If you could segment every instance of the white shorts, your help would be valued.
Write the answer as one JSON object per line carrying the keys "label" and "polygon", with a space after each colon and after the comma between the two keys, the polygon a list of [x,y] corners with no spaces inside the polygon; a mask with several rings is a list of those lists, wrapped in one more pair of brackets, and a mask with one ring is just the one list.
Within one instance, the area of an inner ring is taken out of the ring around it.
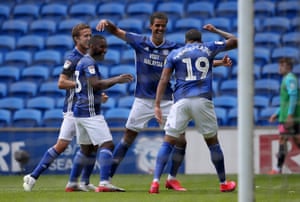
{"label": "white shorts", "polygon": [[[135,98],[134,102],[131,109],[126,125],[126,129],[127,128],[134,131],[139,132],[143,129],[147,128],[147,124],[151,119],[155,117],[154,108],[154,104],[155,100],[151,99]],[[169,113],[171,107],[173,103],[173,101],[169,100],[165,100],[161,101],[161,106],[163,118],[166,119]]]}
{"label": "white shorts", "polygon": [[68,141],[72,141],[73,137],[77,136],[76,135],[76,128],[75,119],[73,115],[73,112],[65,112],[67,113],[63,113],[63,118],[64,116],[62,123],[59,134],[58,139],[66,140]]}
{"label": "white shorts", "polygon": [[98,115],[96,116],[84,118],[75,118],[76,122],[77,141],[78,144],[88,145],[91,144],[100,146],[104,143],[110,141],[112,141],[112,136],[106,121],[105,120],[103,116],[104,115]]}
{"label": "white shorts", "polygon": [[195,124],[195,128],[205,137],[203,138],[209,138],[215,136],[217,133],[218,128],[216,116],[213,103],[210,99],[194,97],[192,98],[188,98],[182,99],[175,103],[172,107],[165,126],[164,128],[166,132],[166,134],[172,136],[177,137],[185,131],[188,125],[189,121],[194,120]]}

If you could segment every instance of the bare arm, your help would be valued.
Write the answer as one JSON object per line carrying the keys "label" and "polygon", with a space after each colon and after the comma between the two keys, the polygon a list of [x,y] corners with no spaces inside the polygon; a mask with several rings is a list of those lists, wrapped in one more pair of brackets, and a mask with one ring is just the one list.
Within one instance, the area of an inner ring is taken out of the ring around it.
{"label": "bare arm", "polygon": [[232,60],[227,56],[229,55],[225,55],[221,60],[214,60],[213,63],[213,67],[223,66],[230,67],[232,66]]}
{"label": "bare arm", "polygon": [[155,106],[155,116],[158,122],[158,123],[162,124],[163,123],[162,114],[160,107],[160,102],[164,94],[166,88],[170,80],[170,78],[172,74],[172,69],[170,68],[164,68],[158,85],[156,93]]}
{"label": "bare arm", "polygon": [[205,24],[203,28],[213,33],[219,34],[220,35],[224,38],[226,39],[226,50],[230,50],[236,48],[237,48],[238,44],[238,40],[237,37],[230,33],[224,31],[220,29],[218,29],[214,26],[210,24]]}
{"label": "bare arm", "polygon": [[98,79],[98,77],[94,76],[95,77],[90,77],[88,80],[90,84],[91,84],[94,89],[99,90],[103,90],[107,89],[116,84],[121,83],[128,83],[133,81],[133,76],[130,74],[123,74],[118,76],[117,76],[106,79]]}
{"label": "bare arm", "polygon": [[102,31],[106,30],[110,33],[123,40],[126,41],[126,36],[125,38],[126,32],[126,31],[119,28],[111,22],[109,20],[103,19],[104,20],[100,20],[97,25],[96,28],[98,31]]}
{"label": "bare arm", "polygon": [[75,88],[76,84],[75,81],[69,80],[69,77],[68,76],[64,74],[60,74],[58,82],[58,88],[61,89],[71,89]]}

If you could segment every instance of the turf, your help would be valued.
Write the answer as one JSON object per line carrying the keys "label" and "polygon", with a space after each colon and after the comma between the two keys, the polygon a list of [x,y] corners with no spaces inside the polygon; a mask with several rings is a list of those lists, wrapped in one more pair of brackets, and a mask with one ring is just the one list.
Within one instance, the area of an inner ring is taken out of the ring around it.
{"label": "turf", "polygon": [[[179,175],[178,178],[188,190],[187,192],[177,192],[170,190],[166,190],[163,186],[166,176],[162,176],[160,194],[149,194],[148,191],[152,176],[150,175],[116,175],[113,182],[116,185],[125,188],[127,192],[109,193],[79,192],[67,193],[63,191],[68,177],[67,175],[44,175],[40,177],[32,192],[24,192],[22,186],[22,180],[23,176],[18,175],[16,176],[0,176],[0,202],[6,202],[19,201],[30,202],[34,201],[41,202],[51,201],[52,202],[70,202],[82,201],[87,202],[91,201],[108,202],[204,202],[208,201],[213,202],[233,202],[238,201],[238,190],[231,193],[220,193],[218,185],[216,175]],[[272,176],[264,175],[256,175],[254,179],[254,188],[253,192],[255,201],[260,202],[293,202],[300,201],[300,175],[294,174]],[[98,177],[96,174],[91,177],[91,183],[98,184]],[[237,180],[237,175],[231,175],[227,177],[233,180]]]}

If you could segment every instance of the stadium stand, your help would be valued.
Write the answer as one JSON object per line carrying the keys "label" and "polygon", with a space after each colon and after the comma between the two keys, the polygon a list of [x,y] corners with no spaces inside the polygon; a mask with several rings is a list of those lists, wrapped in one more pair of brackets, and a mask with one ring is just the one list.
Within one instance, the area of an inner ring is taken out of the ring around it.
{"label": "stadium stand", "polygon": [[9,110],[1,109],[0,110],[0,127],[7,127],[11,125],[11,112]]}
{"label": "stadium stand", "polygon": [[16,41],[14,37],[9,35],[0,35],[0,50],[2,53],[6,53],[6,52],[14,50],[16,45]]}
{"label": "stadium stand", "polygon": [[41,126],[42,115],[41,111],[34,109],[21,109],[14,112],[12,119],[12,126],[17,127],[37,127]]}

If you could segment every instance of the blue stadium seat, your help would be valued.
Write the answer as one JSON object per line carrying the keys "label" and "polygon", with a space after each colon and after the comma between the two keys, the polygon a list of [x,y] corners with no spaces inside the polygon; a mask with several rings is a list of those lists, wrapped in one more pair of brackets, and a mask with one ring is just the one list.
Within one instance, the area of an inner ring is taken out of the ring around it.
{"label": "blue stadium seat", "polygon": [[74,18],[68,18],[70,19],[66,19],[59,22],[58,25],[57,32],[60,34],[66,34],[70,35],[72,31],[72,28],[76,25],[83,22],[82,20]]}
{"label": "blue stadium seat", "polygon": [[103,79],[107,79],[109,76],[109,70],[110,72],[109,67],[105,66],[100,64],[99,66],[98,64],[98,69]]}
{"label": "blue stadium seat", "polygon": [[227,109],[225,108],[219,107],[215,107],[215,111],[217,120],[219,126],[223,126],[227,125]]}
{"label": "blue stadium seat", "polygon": [[6,97],[7,93],[7,87],[6,83],[0,83],[0,99]]}
{"label": "blue stadium seat", "polygon": [[89,21],[96,17],[96,7],[94,3],[85,3],[81,2],[79,3],[75,3],[70,5],[69,11],[68,13],[69,17],[74,18],[78,18],[84,21]]}
{"label": "blue stadium seat", "polygon": [[139,34],[143,33],[143,28],[144,28],[143,24],[144,22],[142,20],[133,18],[124,18],[126,19],[122,19],[118,21],[117,25],[122,29],[126,30],[128,32],[141,33]]}
{"label": "blue stadium seat", "polygon": [[267,97],[271,98],[279,94],[280,84],[278,80],[276,79],[259,79],[254,81],[254,87],[255,95],[269,96]]}
{"label": "blue stadium seat", "polygon": [[50,109],[45,111],[43,118],[42,116],[42,121],[41,126],[46,127],[50,127],[59,128],[61,126],[63,119],[63,114],[62,109],[58,109],[54,108],[56,109]]}
{"label": "blue stadium seat", "polygon": [[217,67],[212,69],[213,75],[213,79],[218,82],[222,82],[224,79],[228,79],[229,75],[229,68],[224,66],[220,66],[222,67]]}
{"label": "blue stadium seat", "polygon": [[215,107],[220,107],[228,109],[233,108],[237,106],[237,98],[236,96],[224,95],[220,95],[222,96],[218,96],[213,99],[213,104],[214,102]]}
{"label": "blue stadium seat", "polygon": [[56,103],[55,108],[60,108],[61,110],[64,106],[65,98],[63,97],[59,98],[56,99]]}
{"label": "blue stadium seat", "polygon": [[134,50],[130,48],[131,49],[127,49],[122,52],[120,60],[120,63],[125,64],[129,64],[133,65],[135,61],[135,54]]}
{"label": "blue stadium seat", "polygon": [[23,81],[29,81],[34,82],[38,84],[42,84],[40,83],[47,81],[50,75],[49,72],[49,68],[46,66],[32,66],[25,68],[21,73],[21,77],[19,78]]}
{"label": "blue stadium seat", "polygon": [[24,50],[29,51],[32,53],[36,52],[37,51],[42,50],[44,47],[44,37],[40,36],[41,35],[37,35],[31,34],[33,35],[27,35],[23,36],[18,39],[16,47],[20,50]]}
{"label": "blue stadium seat", "polygon": [[268,63],[270,63],[271,51],[269,48],[264,48],[266,47],[258,46],[260,47],[255,47],[254,50],[254,63],[257,65],[262,66]]}
{"label": "blue stadium seat", "polygon": [[47,37],[55,33],[56,33],[56,22],[54,20],[44,19],[39,19],[32,22],[31,23],[29,27],[29,32],[30,34],[39,35],[43,37]]}
{"label": "blue stadium seat", "polygon": [[105,55],[105,59],[103,61],[102,60],[100,64],[102,65],[111,66],[116,65],[120,63],[120,52],[116,50],[108,50],[106,54]]}
{"label": "blue stadium seat", "polygon": [[230,126],[237,126],[238,122],[238,108],[237,107],[230,109],[228,112],[227,121],[227,125]]}
{"label": "blue stadium seat", "polygon": [[14,50],[16,51],[11,51],[6,53],[4,60],[5,64],[7,65],[16,66],[20,68],[26,67],[27,66],[31,64],[32,60],[32,56],[31,52],[23,50]]}
{"label": "blue stadium seat", "polygon": [[276,10],[275,2],[269,1],[255,1],[254,4],[254,10],[255,18],[262,18],[273,17],[275,14],[275,8]]}
{"label": "blue stadium seat", "polygon": [[[168,19],[168,21],[166,31],[167,34],[172,34],[172,33],[177,31],[175,30],[174,29],[174,23],[172,22],[175,22],[171,19]],[[144,25],[144,35],[146,35],[150,36],[151,34],[150,26],[150,22],[149,20],[145,22]]]}
{"label": "blue stadium seat", "polygon": [[135,98],[134,96],[123,96],[125,97],[120,97],[122,98],[118,99],[117,103],[117,107],[122,108],[129,108],[129,109],[131,108]]}
{"label": "blue stadium seat", "polygon": [[59,51],[55,50],[45,49],[46,50],[37,51],[33,56],[33,60],[32,64],[35,65],[45,65],[51,67],[53,67],[62,64],[62,57]]}
{"label": "blue stadium seat", "polygon": [[41,84],[38,94],[40,96],[49,96],[55,98],[60,98],[65,96],[65,90],[61,89],[58,88],[57,83],[56,81],[48,81],[50,82],[45,82]]}
{"label": "blue stadium seat", "polygon": [[177,21],[175,20],[182,18],[184,15],[184,3],[180,2],[174,2],[170,1],[172,2],[162,2],[158,3],[156,10],[162,12],[166,13],[168,17],[169,18],[173,21]]}
{"label": "blue stadium seat", "polygon": [[290,25],[290,21],[287,17],[283,17],[277,16],[276,17],[272,17],[266,18],[263,20],[262,29],[263,30],[266,32],[274,32],[280,34],[281,34],[285,33],[289,31],[291,27]]}
{"label": "blue stadium seat", "polygon": [[273,107],[279,107],[280,105],[280,96],[278,95],[276,96],[275,96],[272,98],[270,106]]}
{"label": "blue stadium seat", "polygon": [[23,109],[25,106],[25,102],[23,98],[15,97],[6,97],[1,99],[0,100],[0,108],[2,109],[6,109],[12,112],[17,111],[15,110]]}
{"label": "blue stadium seat", "polygon": [[19,82],[12,83],[9,88],[8,92],[9,96],[16,97],[20,97],[25,99],[30,98],[36,96],[38,88],[38,86],[36,83],[28,81],[17,81]]}
{"label": "blue stadium seat", "polygon": [[0,35],[0,50],[2,53],[6,53],[6,52],[14,50],[16,46],[16,42],[14,37],[9,35]]}
{"label": "blue stadium seat", "polygon": [[72,49],[74,45],[73,40],[70,34],[69,35],[63,34],[59,34],[61,35],[55,35],[47,37],[45,44],[45,47],[48,49],[58,50],[61,54],[63,54],[67,51]]}
{"label": "blue stadium seat", "polygon": [[101,106],[102,114],[106,114],[105,113],[108,109],[112,109],[116,107],[116,103],[117,103],[116,99],[113,97],[109,97],[107,101],[106,102],[101,104]]}
{"label": "blue stadium seat", "polygon": [[4,22],[4,21],[9,19],[10,15],[10,11],[12,7],[8,5],[2,4],[0,6],[0,21],[1,23]]}
{"label": "blue stadium seat", "polygon": [[205,25],[206,24],[212,24],[218,28],[219,28],[225,31],[229,31],[230,33],[231,29],[231,20],[229,18],[221,17],[213,17],[215,18],[211,18],[205,19],[203,24]]}
{"label": "blue stadium seat", "polygon": [[270,98],[266,96],[260,95],[255,95],[254,98],[253,103],[254,107],[260,110],[269,106],[270,102]]}
{"label": "blue stadium seat", "polygon": [[237,2],[235,1],[227,1],[225,2],[220,2],[217,6],[215,11],[215,15],[218,17],[224,17],[228,18],[232,20],[232,19],[237,18]]}
{"label": "blue stadium seat", "polygon": [[169,33],[166,35],[166,39],[170,41],[174,42],[180,45],[184,45],[185,44],[185,40],[184,33],[182,32],[172,32],[174,33]]}
{"label": "blue stadium seat", "polygon": [[278,122],[276,121],[272,123],[271,123],[268,121],[270,117],[270,116],[274,114],[278,108],[276,107],[267,107],[269,108],[265,108],[260,111],[258,115],[258,119],[257,120],[256,125],[263,125],[261,126],[271,125],[275,126],[278,125]]}
{"label": "blue stadium seat", "polygon": [[279,1],[276,7],[276,15],[281,16],[285,16],[291,19],[295,17],[299,16],[300,10],[300,2],[296,0],[294,1]]}
{"label": "blue stadium seat", "polygon": [[299,48],[291,47],[281,47],[273,50],[271,56],[271,62],[278,62],[278,59],[282,57],[287,57],[292,58],[295,62],[299,62],[300,61],[299,56],[300,58],[300,53]]}
{"label": "blue stadium seat", "polygon": [[39,16],[39,5],[35,4],[30,4],[24,3],[26,4],[21,3],[20,4],[16,4],[12,11],[12,18],[15,19],[24,20],[28,22],[32,22],[30,21],[37,19]]}
{"label": "blue stadium seat", "polygon": [[186,17],[192,17],[202,19],[208,18],[215,17],[215,12],[214,5],[213,3],[208,1],[206,2],[200,1],[202,2],[196,2],[188,3],[185,13]]}
{"label": "blue stadium seat", "polygon": [[133,82],[128,85],[128,90],[127,90],[129,94],[133,94],[135,92],[136,84],[137,83]]}
{"label": "blue stadium seat", "polygon": [[40,17],[43,19],[45,19],[52,20],[56,22],[61,21],[67,18],[68,14],[68,5],[64,4],[52,3],[48,4],[46,4],[42,6],[40,13]]}
{"label": "blue stadium seat", "polygon": [[0,81],[9,85],[14,82],[15,82],[19,81],[20,77],[20,69],[16,67],[12,66],[4,66],[0,68]]}
{"label": "blue stadium seat", "polygon": [[36,109],[42,111],[40,112],[45,112],[47,110],[55,108],[55,99],[47,96],[38,96],[40,97],[29,98],[27,101],[26,108],[29,109]]}
{"label": "blue stadium seat", "polygon": [[[100,33],[100,32],[96,30],[96,27],[99,22],[99,19],[96,19],[89,21],[88,24],[90,27],[92,31],[92,33],[93,35],[98,34],[100,34],[106,37],[108,36],[112,36],[107,32],[105,31]],[[115,24],[115,21],[114,23],[111,19],[110,21]]]}
{"label": "blue stadium seat", "polygon": [[117,84],[105,90],[105,93],[110,97],[119,98],[123,96],[126,96],[127,94],[127,88],[128,84],[126,83],[122,84]]}
{"label": "blue stadium seat", "polygon": [[1,109],[0,110],[0,127],[6,127],[11,125],[11,112],[9,110]]}
{"label": "blue stadium seat", "polygon": [[289,32],[285,34],[282,35],[282,46],[286,46],[298,48],[300,47],[300,31],[296,32]]}
{"label": "blue stadium seat", "polygon": [[213,95],[214,96],[218,96],[219,94],[219,82],[214,80],[212,81]]}
{"label": "blue stadium seat", "polygon": [[298,31],[299,33],[300,29],[300,17],[296,17],[292,19],[291,20],[291,31]]}
{"label": "blue stadium seat", "polygon": [[27,33],[28,29],[28,24],[27,22],[22,20],[17,20],[11,19],[3,22],[1,32],[3,34],[14,36],[16,38],[17,38]]}
{"label": "blue stadium seat", "polygon": [[150,2],[146,2],[144,1],[142,2],[137,2],[126,4],[128,5],[126,9],[126,16],[130,18],[134,18],[141,19],[144,21],[148,20],[149,16],[153,13],[154,9],[154,4]]}
{"label": "blue stadium seat", "polygon": [[281,79],[281,75],[279,73],[279,67],[278,63],[271,63],[264,65],[262,68],[261,74],[261,78],[268,79],[275,79],[279,80]]}
{"label": "blue stadium seat", "polygon": [[280,37],[281,35],[277,33],[267,32],[260,32],[255,34],[254,41],[256,47],[262,47],[266,48],[273,49],[280,46]]}
{"label": "blue stadium seat", "polygon": [[[300,63],[296,64],[295,64],[293,68],[293,73],[295,73],[299,79],[300,77]],[[300,83],[299,82],[299,84],[300,84]]]}
{"label": "blue stadium seat", "polygon": [[213,41],[219,41],[221,39],[219,35],[209,32],[203,32],[202,35],[202,41],[206,42]]}
{"label": "blue stadium seat", "polygon": [[[194,18],[182,18],[175,21],[174,26],[174,30],[176,30],[176,32],[185,32],[189,30],[190,29],[194,29],[201,30],[202,28],[202,21],[200,19]],[[184,33],[183,36],[182,38],[184,38]]]}
{"label": "blue stadium seat", "polygon": [[122,19],[126,12],[125,11],[125,5],[124,3],[112,2],[106,2],[108,3],[100,4],[97,10],[97,15],[100,16],[101,16],[101,18],[112,20],[114,22],[116,22]]}
{"label": "blue stadium seat", "polygon": [[19,109],[21,110],[17,110],[13,115],[12,120],[12,126],[15,127],[39,127],[41,123],[42,118],[42,114],[41,111],[33,109]]}
{"label": "blue stadium seat", "polygon": [[226,95],[233,96],[237,96],[237,80],[235,79],[231,79],[229,80],[225,80],[221,82],[219,90],[219,95]]}
{"label": "blue stadium seat", "polygon": [[134,65],[127,65],[119,64],[121,65],[116,65],[111,67],[110,70],[109,77],[112,77],[117,76],[121,74],[132,74],[134,76],[136,75],[136,71]]}
{"label": "blue stadium seat", "polygon": [[106,37],[107,43],[109,45],[109,49],[111,49],[118,50],[122,52],[125,48],[126,50],[128,46],[125,41],[124,41],[117,37],[113,35],[110,35]]}
{"label": "blue stadium seat", "polygon": [[104,116],[107,122],[109,127],[125,127],[126,122],[129,115],[130,109],[126,108],[111,108],[113,109],[109,109],[105,112]]}
{"label": "blue stadium seat", "polygon": [[61,73],[63,68],[61,68],[63,67],[59,65],[59,66],[54,67],[51,74],[51,79],[54,80],[58,80],[59,77]]}

